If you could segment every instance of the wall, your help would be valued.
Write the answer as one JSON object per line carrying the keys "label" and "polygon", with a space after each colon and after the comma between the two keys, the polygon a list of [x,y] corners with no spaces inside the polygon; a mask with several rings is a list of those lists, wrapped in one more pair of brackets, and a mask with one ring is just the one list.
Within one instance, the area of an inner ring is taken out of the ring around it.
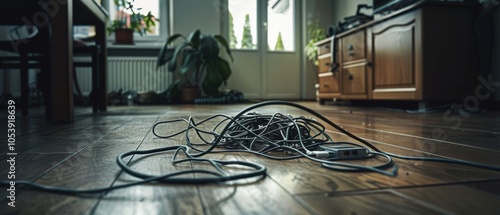
{"label": "wall", "polygon": [[191,32],[199,28],[203,34],[221,34],[220,15],[220,4],[221,4],[219,0],[172,0],[171,4],[171,12],[169,13],[171,17],[171,29],[170,34],[181,33],[187,36]]}
{"label": "wall", "polygon": [[333,23],[337,24],[338,22],[343,20],[344,17],[355,15],[358,3],[359,4],[365,4],[372,5],[372,0],[336,0],[331,2],[333,2]]}

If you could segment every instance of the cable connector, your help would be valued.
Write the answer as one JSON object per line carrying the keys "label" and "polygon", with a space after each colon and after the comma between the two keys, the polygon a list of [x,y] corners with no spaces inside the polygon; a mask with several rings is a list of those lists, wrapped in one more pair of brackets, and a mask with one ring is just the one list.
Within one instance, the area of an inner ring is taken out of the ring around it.
{"label": "cable connector", "polygon": [[317,158],[328,158],[332,156],[333,154],[327,151],[311,151],[307,154],[310,156],[313,156]]}

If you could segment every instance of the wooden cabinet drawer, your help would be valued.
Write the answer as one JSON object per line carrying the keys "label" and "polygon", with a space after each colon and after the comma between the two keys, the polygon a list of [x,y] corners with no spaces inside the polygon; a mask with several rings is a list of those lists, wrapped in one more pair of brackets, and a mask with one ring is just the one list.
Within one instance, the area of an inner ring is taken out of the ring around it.
{"label": "wooden cabinet drawer", "polygon": [[365,58],[365,48],[366,46],[365,31],[363,30],[356,32],[341,39],[341,42],[342,62],[346,62]]}
{"label": "wooden cabinet drawer", "polygon": [[326,54],[331,53],[331,40],[328,41],[322,44],[318,47],[318,55],[322,55]]}
{"label": "wooden cabinet drawer", "polygon": [[319,87],[318,91],[321,93],[332,93],[339,92],[339,80],[337,74],[339,73],[331,73],[328,75],[323,75],[319,77]]}
{"label": "wooden cabinet drawer", "polygon": [[342,93],[345,94],[366,94],[367,90],[366,83],[366,67],[364,62],[363,64],[359,64],[347,67],[344,67],[342,71]]}
{"label": "wooden cabinet drawer", "polygon": [[323,58],[320,58],[318,61],[318,71],[319,73],[323,73],[330,72],[331,57],[327,57]]}

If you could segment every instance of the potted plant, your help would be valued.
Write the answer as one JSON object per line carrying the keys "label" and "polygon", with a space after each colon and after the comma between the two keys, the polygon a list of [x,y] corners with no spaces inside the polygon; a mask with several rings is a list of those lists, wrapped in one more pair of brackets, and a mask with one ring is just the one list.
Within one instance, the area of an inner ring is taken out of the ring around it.
{"label": "potted plant", "polygon": [[147,32],[151,32],[151,27],[154,27],[159,20],[154,17],[150,11],[145,15],[140,12],[142,8],[135,8],[133,4],[135,0],[114,0],[114,4],[118,7],[116,18],[111,24],[108,28],[108,34],[115,33],[115,44],[134,44],[133,36],[134,32],[138,32],[141,36]]}
{"label": "potted plant", "polygon": [[313,66],[314,71],[316,71],[316,66],[318,66],[318,47],[314,44],[317,42],[326,38],[326,32],[324,28],[319,27],[319,20],[316,19],[314,23],[312,23],[308,26],[309,40],[304,49],[306,55],[308,59],[309,59]]}
{"label": "potted plant", "polygon": [[[225,83],[231,74],[231,69],[228,60],[221,57],[221,49],[225,49],[227,55],[231,58],[231,62],[234,60],[231,54],[227,40],[220,35],[206,35],[201,33],[200,30],[194,30],[187,38],[181,34],[175,34],[169,37],[159,54],[157,62],[157,68],[168,63],[168,71],[172,72],[177,71],[179,79],[175,82],[169,88],[171,95],[176,96],[179,89],[182,102],[191,102],[201,94],[207,96],[217,96],[221,94],[219,89],[222,84]],[[167,51],[169,44],[180,38],[184,41],[176,47],[173,55],[167,55]]]}

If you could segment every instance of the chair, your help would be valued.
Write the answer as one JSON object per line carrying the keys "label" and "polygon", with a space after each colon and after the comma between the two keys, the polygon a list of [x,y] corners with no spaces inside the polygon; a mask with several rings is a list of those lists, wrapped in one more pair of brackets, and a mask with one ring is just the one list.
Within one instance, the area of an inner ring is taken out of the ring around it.
{"label": "chair", "polygon": [[[21,72],[21,111],[23,116],[28,114],[29,91],[28,80],[28,69],[33,68],[37,68],[41,70],[37,75],[37,88],[42,91],[45,103],[47,120],[51,120],[51,115],[50,111],[51,106],[50,71],[50,53],[47,52],[50,48],[49,42],[50,36],[50,24],[43,28],[38,28],[34,26],[21,25],[16,27],[9,34],[12,41],[6,41],[0,42],[0,50],[7,51],[12,53],[18,56],[0,56],[0,68],[19,68]],[[73,53],[91,55],[91,63],[74,63],[74,68],[79,67],[92,67],[92,90],[95,94],[99,85],[99,62],[98,57],[100,53],[100,47],[96,45],[84,46],[75,45]],[[96,98],[92,98],[93,113],[98,111],[99,105]],[[73,75],[76,88],[80,95],[81,95],[76,77],[75,71],[77,70],[73,69]],[[14,44],[19,44],[19,46],[13,45]]]}
{"label": "chair", "polygon": [[0,68],[5,69],[19,68],[21,75],[20,83],[21,85],[21,110],[23,116],[28,114],[29,89],[28,76],[28,69],[35,68],[41,69],[43,71],[49,71],[48,56],[47,52],[48,48],[48,43],[43,39],[48,37],[49,29],[40,29],[33,26],[23,25],[21,26],[17,26],[10,30],[8,36],[9,34],[10,41],[0,41],[0,50],[10,53],[12,54],[8,56],[0,56]]}

